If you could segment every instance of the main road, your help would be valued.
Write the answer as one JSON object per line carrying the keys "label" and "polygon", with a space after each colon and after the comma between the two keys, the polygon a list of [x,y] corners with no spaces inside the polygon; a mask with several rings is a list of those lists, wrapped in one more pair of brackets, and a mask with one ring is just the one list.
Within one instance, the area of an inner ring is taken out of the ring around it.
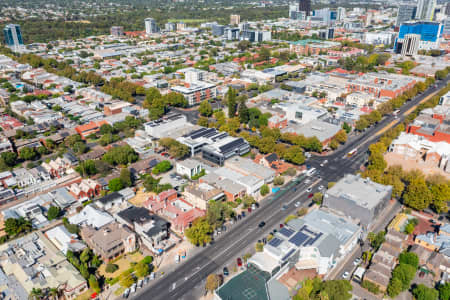
{"label": "main road", "polygon": [[[175,270],[156,280],[133,296],[134,299],[145,300],[169,300],[192,299],[186,296],[210,274],[217,272],[230,261],[234,260],[241,255],[243,250],[249,245],[253,245],[273,228],[278,228],[279,224],[290,214],[295,213],[296,209],[293,203],[300,202],[304,207],[310,200],[306,189],[310,187],[316,189],[321,185],[326,186],[327,182],[336,181],[348,173],[355,173],[366,160],[368,147],[378,139],[381,130],[393,125],[393,121],[397,123],[403,121],[409,111],[427,97],[445,86],[449,79],[449,76],[445,80],[438,82],[436,87],[432,87],[422,94],[405,103],[397,117],[387,116],[377,124],[369,128],[364,132],[358,135],[350,137],[346,144],[329,156],[315,156],[309,159],[307,164],[318,169],[319,173],[307,184],[305,180],[290,183],[276,194],[262,200],[260,207],[238,222],[211,245],[207,246],[197,254],[184,261]],[[358,149],[356,154],[349,158],[345,155],[354,148]],[[262,221],[266,222],[265,230],[259,228],[258,224]],[[326,159],[328,163],[323,164]]]}

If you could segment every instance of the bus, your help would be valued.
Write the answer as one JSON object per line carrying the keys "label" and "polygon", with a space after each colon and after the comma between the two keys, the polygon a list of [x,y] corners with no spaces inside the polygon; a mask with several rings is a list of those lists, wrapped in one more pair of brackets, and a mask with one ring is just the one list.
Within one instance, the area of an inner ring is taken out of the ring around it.
{"label": "bus", "polygon": [[350,157],[354,156],[357,152],[357,148],[354,149],[349,152],[348,152],[347,156]]}

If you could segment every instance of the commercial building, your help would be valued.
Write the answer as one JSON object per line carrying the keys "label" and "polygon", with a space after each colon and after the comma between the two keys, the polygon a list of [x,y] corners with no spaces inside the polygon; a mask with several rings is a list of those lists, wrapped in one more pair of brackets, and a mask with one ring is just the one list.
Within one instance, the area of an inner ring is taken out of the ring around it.
{"label": "commercial building", "polygon": [[23,41],[20,26],[16,24],[9,24],[4,27],[3,33],[4,32],[5,43],[7,46],[16,50],[20,47],[23,46]]}
{"label": "commercial building", "polygon": [[168,114],[160,119],[148,122],[144,124],[144,128],[146,133],[156,138],[160,138],[167,137],[170,132],[178,130],[188,125],[187,119],[185,115],[179,114]]}
{"label": "commercial building", "polygon": [[197,160],[193,159],[187,159],[182,161],[178,161],[176,164],[176,172],[181,175],[190,178],[198,174],[203,170],[203,166],[201,162]]}
{"label": "commercial building", "polygon": [[179,93],[183,95],[188,102],[188,106],[192,106],[200,104],[204,100],[214,99],[217,95],[217,86],[211,83],[197,81],[199,82],[189,83],[186,82],[184,86],[177,86],[171,87],[171,91]]}
{"label": "commercial building", "polygon": [[416,34],[406,34],[403,39],[397,39],[396,44],[396,49],[395,49],[397,54],[401,54],[403,56],[413,56],[417,54],[420,46],[420,35]]}
{"label": "commercial building", "polygon": [[311,12],[311,0],[299,0],[299,11],[305,12],[306,16],[310,16]]}
{"label": "commercial building", "polygon": [[434,16],[434,12],[436,5],[436,0],[418,0],[416,16],[415,17],[416,19],[421,20],[432,21]]}
{"label": "commercial building", "polygon": [[331,188],[324,193],[323,206],[343,214],[354,219],[356,223],[360,223],[365,231],[370,231],[372,223],[386,206],[391,198],[392,190],[392,186],[388,186],[376,183],[367,178],[363,178],[358,175],[348,174]]}
{"label": "commercial building", "polygon": [[230,15],[230,25],[239,25],[240,23],[240,15]]}
{"label": "commercial building", "polygon": [[247,269],[221,286],[215,293],[216,299],[246,299],[248,294],[255,295],[255,299],[291,299],[289,288],[296,289],[286,281],[285,275],[289,273],[299,273],[308,274],[307,277],[324,276],[332,269],[347,255],[354,249],[360,236],[360,228],[354,224],[325,210],[313,210],[302,218],[292,220],[284,227],[274,234],[273,238],[265,245],[262,252],[256,252],[247,262]]}
{"label": "commercial building", "polygon": [[399,26],[408,21],[415,19],[416,16],[417,6],[412,4],[400,4],[398,9],[396,22],[396,26]]}
{"label": "commercial building", "polygon": [[302,40],[290,43],[290,52],[295,52],[296,54],[303,55],[317,55],[323,52],[327,52],[328,50],[336,47],[340,45],[340,44],[336,42],[307,39],[306,40]]}
{"label": "commercial building", "polygon": [[28,299],[33,289],[45,289],[58,287],[63,293],[66,299],[74,299],[80,294],[88,288],[85,280],[72,264],[68,262],[64,254],[60,251],[40,232],[34,232],[4,244],[0,245],[0,265],[5,276],[7,276],[5,284],[9,289],[10,295],[15,295],[9,299]]}
{"label": "commercial building", "polygon": [[152,18],[147,18],[144,20],[145,24],[145,30],[146,34],[153,34],[158,32],[158,27],[155,20]]}
{"label": "commercial building", "polygon": [[212,34],[215,36],[223,36],[225,32],[225,28],[227,28],[223,25],[218,25],[216,24],[212,26]]}
{"label": "commercial building", "polygon": [[176,23],[170,22],[169,22],[165,24],[165,30],[169,32],[173,32],[176,31],[177,27]]}
{"label": "commercial building", "polygon": [[443,26],[440,22],[420,21],[403,23],[400,27],[399,34],[394,46],[397,53],[400,53],[399,49],[401,50],[397,44],[398,42],[402,42],[407,35],[413,34],[420,35],[419,49],[429,50],[432,49],[438,49],[439,45],[443,32]]}
{"label": "commercial building", "polygon": [[189,185],[184,188],[183,195],[184,198],[195,207],[203,210],[207,210],[210,200],[219,201],[225,198],[224,193],[219,189],[204,182],[202,183],[196,183]]}
{"label": "commercial building", "polygon": [[389,45],[393,42],[394,38],[394,33],[392,32],[365,32],[364,35],[364,43],[368,44],[379,45]]}
{"label": "commercial building", "polygon": [[177,140],[191,149],[191,157],[201,152],[203,158],[222,166],[226,159],[230,158],[236,155],[242,155],[250,151],[250,146],[247,141],[242,138],[231,137],[226,132],[220,132],[214,128],[206,128],[202,127],[178,138]]}
{"label": "commercial building", "polygon": [[124,31],[122,26],[112,26],[110,29],[110,33],[111,35],[116,37],[120,37],[124,35]]}
{"label": "commercial building", "polygon": [[226,39],[231,41],[235,40],[239,40],[240,36],[240,29],[238,28],[225,28],[225,30],[224,34]]}

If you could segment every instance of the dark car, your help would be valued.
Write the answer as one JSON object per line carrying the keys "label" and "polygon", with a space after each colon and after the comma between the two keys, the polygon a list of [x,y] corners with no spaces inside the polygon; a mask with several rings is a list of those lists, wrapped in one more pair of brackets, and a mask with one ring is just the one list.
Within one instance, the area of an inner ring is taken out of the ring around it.
{"label": "dark car", "polygon": [[252,208],[250,207],[249,206],[247,210],[250,214],[252,212]]}
{"label": "dark car", "polygon": [[227,267],[224,267],[223,270],[223,274],[224,276],[228,276],[229,275],[229,271]]}
{"label": "dark car", "polygon": [[245,212],[243,212],[241,213],[242,217],[245,217],[246,216]]}
{"label": "dark car", "polygon": [[263,221],[261,222],[260,222],[258,226],[260,227],[258,228],[263,228],[264,227],[266,223]]}
{"label": "dark car", "polygon": [[240,268],[242,265],[242,259],[241,258],[237,258],[237,264]]}

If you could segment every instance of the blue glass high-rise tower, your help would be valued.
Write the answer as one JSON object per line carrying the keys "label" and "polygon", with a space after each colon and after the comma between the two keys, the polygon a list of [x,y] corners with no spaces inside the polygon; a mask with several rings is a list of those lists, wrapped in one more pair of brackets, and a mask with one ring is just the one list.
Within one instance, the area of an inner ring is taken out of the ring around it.
{"label": "blue glass high-rise tower", "polygon": [[3,33],[4,31],[5,44],[9,47],[17,47],[23,45],[23,41],[20,26],[16,24],[9,24],[4,27]]}

